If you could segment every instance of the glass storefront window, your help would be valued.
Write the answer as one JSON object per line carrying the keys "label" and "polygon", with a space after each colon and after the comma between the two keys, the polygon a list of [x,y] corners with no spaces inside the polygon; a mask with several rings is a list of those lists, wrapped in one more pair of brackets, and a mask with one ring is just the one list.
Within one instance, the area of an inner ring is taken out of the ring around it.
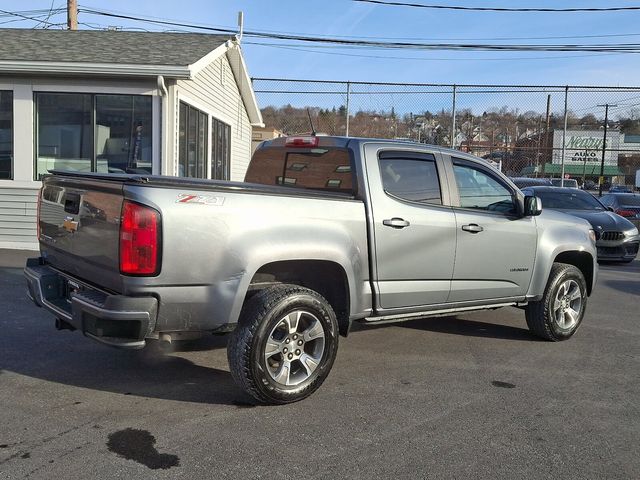
{"label": "glass storefront window", "polygon": [[208,116],[203,112],[183,102],[180,102],[179,123],[179,176],[202,178],[206,178],[205,174],[206,170],[208,143]]}
{"label": "glass storefront window", "polygon": [[51,170],[68,170],[84,172],[92,172],[93,142],[92,113],[92,97],[88,94],[46,93],[36,93],[37,132],[36,153],[37,162],[36,169],[37,178]]}
{"label": "glass storefront window", "polygon": [[10,91],[0,91],[0,179],[12,179],[13,147],[13,93]]}
{"label": "glass storefront window", "polygon": [[211,154],[211,179],[230,180],[230,149],[231,127],[228,125],[212,117],[212,131]]}
{"label": "glass storefront window", "polygon": [[96,95],[96,126],[95,130],[96,144],[96,171],[106,173],[150,173],[152,165],[152,147],[151,96],[114,95]]}
{"label": "glass storefront window", "polygon": [[61,93],[43,93],[37,92],[35,97],[37,125],[36,140],[36,180],[49,170],[67,170],[83,172],[118,173],[152,173],[152,101],[150,96],[134,95],[104,95]]}

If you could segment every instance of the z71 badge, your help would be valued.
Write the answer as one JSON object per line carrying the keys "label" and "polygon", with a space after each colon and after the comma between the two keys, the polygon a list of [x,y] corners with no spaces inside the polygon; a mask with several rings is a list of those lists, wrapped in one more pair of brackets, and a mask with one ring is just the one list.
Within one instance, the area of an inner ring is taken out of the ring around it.
{"label": "z71 badge", "polygon": [[193,204],[198,204],[218,206],[222,206],[224,203],[224,197],[209,195],[201,195],[181,193],[177,195],[176,203]]}

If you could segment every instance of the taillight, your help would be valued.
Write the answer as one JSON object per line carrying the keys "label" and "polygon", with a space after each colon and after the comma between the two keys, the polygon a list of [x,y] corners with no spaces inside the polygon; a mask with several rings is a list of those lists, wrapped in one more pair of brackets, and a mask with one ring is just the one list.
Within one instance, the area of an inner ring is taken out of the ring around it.
{"label": "taillight", "polygon": [[285,141],[285,147],[317,147],[319,143],[319,137],[315,136],[293,136],[291,137],[287,137]]}
{"label": "taillight", "polygon": [[155,209],[125,200],[122,207],[120,231],[120,270],[123,275],[156,275],[159,271],[159,256],[160,214]]}
{"label": "taillight", "polygon": [[630,210],[622,209],[619,209],[615,210],[616,215],[617,214],[624,217],[634,217],[636,214],[636,212]]}

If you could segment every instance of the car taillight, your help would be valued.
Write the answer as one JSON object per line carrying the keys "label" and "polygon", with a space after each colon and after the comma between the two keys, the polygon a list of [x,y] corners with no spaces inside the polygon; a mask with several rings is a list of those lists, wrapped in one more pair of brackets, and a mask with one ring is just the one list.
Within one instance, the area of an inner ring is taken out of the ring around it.
{"label": "car taillight", "polygon": [[156,275],[159,271],[159,255],[160,215],[155,209],[125,200],[122,207],[120,231],[120,273],[127,275]]}
{"label": "car taillight", "polygon": [[617,214],[624,217],[633,217],[637,214],[633,211],[624,209],[618,209],[614,211]]}
{"label": "car taillight", "polygon": [[319,137],[315,136],[293,136],[291,137],[287,137],[285,141],[285,147],[317,147],[319,143]]}

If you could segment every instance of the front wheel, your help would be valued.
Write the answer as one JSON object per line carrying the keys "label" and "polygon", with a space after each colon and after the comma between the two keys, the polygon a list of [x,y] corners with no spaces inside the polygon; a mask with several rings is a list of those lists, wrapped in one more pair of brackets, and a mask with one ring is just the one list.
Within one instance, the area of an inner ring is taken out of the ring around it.
{"label": "front wheel", "polygon": [[298,401],[310,395],[319,388],[329,373],[335,359],[338,343],[338,327],[335,313],[326,300],[315,291],[295,285],[279,285],[262,290],[251,297],[243,307],[237,327],[230,337],[227,350],[231,374],[238,385],[260,403],[281,404]]}
{"label": "front wheel", "polygon": [[525,310],[527,323],[531,332],[540,337],[552,341],[559,341],[568,339],[576,332],[582,321],[586,309],[587,299],[587,291],[586,282],[581,271],[573,265],[558,263],[554,263],[552,267],[548,282],[542,300],[535,302],[530,302]]}

